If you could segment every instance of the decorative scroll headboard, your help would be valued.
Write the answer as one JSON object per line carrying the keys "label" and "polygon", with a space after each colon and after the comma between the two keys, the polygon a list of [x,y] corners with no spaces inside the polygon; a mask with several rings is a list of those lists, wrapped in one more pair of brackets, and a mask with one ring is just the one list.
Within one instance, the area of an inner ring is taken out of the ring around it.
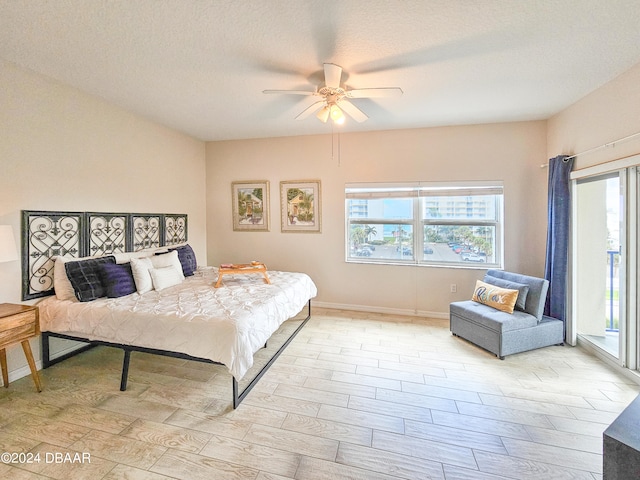
{"label": "decorative scroll headboard", "polygon": [[22,301],[53,295],[53,277],[54,257],[62,255],[77,258],[88,256],[96,256],[135,251],[156,247],[176,245],[187,241],[187,214],[148,214],[126,213],[71,212],[32,211],[22,210]]}

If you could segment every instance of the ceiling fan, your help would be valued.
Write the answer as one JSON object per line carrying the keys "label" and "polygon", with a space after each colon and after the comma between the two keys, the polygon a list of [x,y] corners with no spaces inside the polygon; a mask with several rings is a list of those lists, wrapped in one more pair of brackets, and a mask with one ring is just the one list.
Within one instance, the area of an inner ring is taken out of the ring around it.
{"label": "ceiling fan", "polygon": [[264,94],[287,94],[311,96],[317,96],[323,98],[312,104],[295,117],[298,120],[303,120],[316,111],[316,117],[324,123],[330,118],[337,124],[343,124],[345,119],[344,112],[358,122],[364,122],[369,117],[349,100],[355,98],[369,98],[392,97],[400,96],[403,92],[401,88],[397,87],[350,89],[340,86],[343,68],[331,63],[324,63],[324,69],[325,85],[313,91],[301,90],[263,90]]}

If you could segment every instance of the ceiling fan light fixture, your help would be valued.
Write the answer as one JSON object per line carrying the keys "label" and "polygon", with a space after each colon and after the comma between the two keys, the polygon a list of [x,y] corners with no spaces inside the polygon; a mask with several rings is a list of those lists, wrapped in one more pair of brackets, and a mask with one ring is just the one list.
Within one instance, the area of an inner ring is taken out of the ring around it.
{"label": "ceiling fan light fixture", "polygon": [[324,123],[326,123],[329,117],[330,111],[329,105],[325,105],[316,115],[318,119]]}
{"label": "ceiling fan light fixture", "polygon": [[335,123],[340,125],[344,123],[345,119],[344,113],[342,111],[336,104],[332,104],[330,108],[330,114],[331,118],[334,122]]}

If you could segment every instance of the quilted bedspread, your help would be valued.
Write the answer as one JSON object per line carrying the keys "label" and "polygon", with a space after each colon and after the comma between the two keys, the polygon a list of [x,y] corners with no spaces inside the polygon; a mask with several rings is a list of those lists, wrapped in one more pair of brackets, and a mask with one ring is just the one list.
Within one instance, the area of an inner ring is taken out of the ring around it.
{"label": "quilted bedspread", "polygon": [[261,275],[245,274],[224,277],[224,286],[217,288],[212,287],[217,278],[217,269],[213,267],[200,267],[193,276],[187,278],[181,284],[158,291],[154,290],[141,295],[137,293],[118,298],[103,298],[84,303],[73,300],[59,300],[52,296],[39,303],[41,330],[65,334],[88,339],[184,353],[224,364],[239,381],[253,364],[253,354],[262,347],[283,322],[299,313],[317,293],[316,286],[307,274],[300,273],[269,271],[270,284],[265,284]]}

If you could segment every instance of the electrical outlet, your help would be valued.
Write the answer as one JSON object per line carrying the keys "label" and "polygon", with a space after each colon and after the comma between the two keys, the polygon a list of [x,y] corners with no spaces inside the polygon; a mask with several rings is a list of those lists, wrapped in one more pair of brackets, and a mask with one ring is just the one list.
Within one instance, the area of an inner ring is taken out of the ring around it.
{"label": "electrical outlet", "polygon": [[450,292],[452,293],[456,293],[457,291],[457,284],[451,284],[450,287]]}

